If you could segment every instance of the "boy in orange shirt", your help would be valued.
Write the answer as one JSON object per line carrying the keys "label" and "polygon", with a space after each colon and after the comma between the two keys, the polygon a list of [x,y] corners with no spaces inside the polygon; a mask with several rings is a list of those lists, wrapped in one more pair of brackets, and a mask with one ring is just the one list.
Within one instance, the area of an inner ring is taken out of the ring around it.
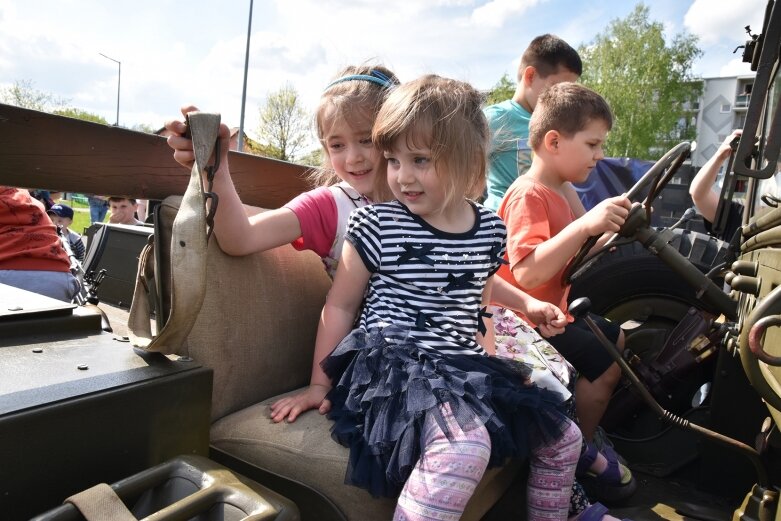
{"label": "boy in orange shirt", "polygon": [[[507,257],[510,264],[500,267],[499,275],[536,298],[554,304],[566,313],[569,288],[561,283],[562,273],[572,257],[589,237],[619,231],[632,205],[624,195],[607,199],[577,219],[565,197],[564,186],[585,181],[598,160],[603,158],[602,146],[612,125],[612,116],[609,106],[601,96],[581,85],[566,82],[551,86],[541,94],[530,122],[529,142],[535,154],[529,172],[512,183],[497,211],[506,224],[508,232]],[[575,388],[577,414],[586,444],[579,466],[579,473],[593,475],[606,485],[622,487],[634,484],[629,470],[619,462],[613,450],[598,451],[591,441],[620,376],[620,369],[582,320],[568,324],[563,333],[547,340],[577,369],[579,376]],[[623,347],[623,334],[619,327],[600,317],[594,317],[609,339]]]}

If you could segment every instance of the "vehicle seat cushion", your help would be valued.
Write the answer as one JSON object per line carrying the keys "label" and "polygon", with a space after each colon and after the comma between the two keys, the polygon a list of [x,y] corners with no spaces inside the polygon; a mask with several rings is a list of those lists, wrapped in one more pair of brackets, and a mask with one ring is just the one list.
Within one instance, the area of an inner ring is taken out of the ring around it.
{"label": "vehicle seat cushion", "polygon": [[330,283],[318,256],[310,252],[298,252],[288,245],[264,252],[241,257],[229,256],[221,251],[213,238],[209,244],[207,258],[207,288],[205,300],[196,322],[188,338],[185,352],[198,363],[214,370],[212,421],[229,413],[309,383],[317,325]]}
{"label": "vehicle seat cushion", "polygon": [[[313,410],[302,415],[293,423],[273,423],[269,417],[269,406],[278,396],[229,415],[214,423],[211,430],[210,443],[221,450],[259,467],[305,484],[321,492],[337,505],[350,520],[390,520],[395,506],[395,500],[386,498],[373,499],[365,490],[343,484],[347,466],[348,450],[337,443],[330,436],[331,421]],[[480,519],[509,487],[520,466],[520,462],[514,462],[504,467],[489,470],[479,485],[462,519]]]}

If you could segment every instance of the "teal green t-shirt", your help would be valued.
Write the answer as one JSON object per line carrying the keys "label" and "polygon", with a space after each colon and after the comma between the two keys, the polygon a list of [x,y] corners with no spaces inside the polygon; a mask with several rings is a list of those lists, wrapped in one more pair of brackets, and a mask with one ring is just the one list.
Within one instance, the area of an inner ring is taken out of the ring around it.
{"label": "teal green t-shirt", "polygon": [[485,108],[484,112],[488,121],[491,134],[491,143],[488,157],[487,196],[484,205],[496,211],[507,189],[518,177],[526,172],[531,165],[532,152],[528,142],[530,113],[512,99]]}

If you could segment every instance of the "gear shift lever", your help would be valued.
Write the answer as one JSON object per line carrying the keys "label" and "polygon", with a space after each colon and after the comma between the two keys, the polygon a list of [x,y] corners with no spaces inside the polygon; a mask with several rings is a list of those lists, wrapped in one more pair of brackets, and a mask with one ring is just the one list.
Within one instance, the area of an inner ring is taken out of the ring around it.
{"label": "gear shift lever", "polygon": [[648,390],[634,373],[622,356],[618,349],[605,335],[588,314],[591,304],[588,298],[584,297],[574,300],[567,310],[576,318],[582,318],[603,346],[619,365],[623,373],[650,407],[655,412],[664,420],[676,426],[694,431],[722,444],[726,445],[743,453],[750,459],[755,468],[759,485],[765,487],[769,485],[768,474],[755,449],[743,443],[693,423],[672,413],[661,407]]}

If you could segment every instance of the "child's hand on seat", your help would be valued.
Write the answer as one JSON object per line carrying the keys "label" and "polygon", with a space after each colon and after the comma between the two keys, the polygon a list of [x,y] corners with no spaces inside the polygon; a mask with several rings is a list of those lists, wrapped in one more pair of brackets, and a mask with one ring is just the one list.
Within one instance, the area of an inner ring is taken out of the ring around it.
{"label": "child's hand on seat", "polygon": [[272,404],[270,408],[270,418],[276,423],[285,420],[290,423],[294,422],[297,417],[302,413],[312,409],[317,408],[320,414],[325,414],[331,410],[331,401],[324,398],[330,389],[328,386],[313,384],[300,393],[280,399]]}
{"label": "child's hand on seat", "polygon": [[607,232],[618,232],[625,221],[631,208],[631,203],[626,196],[622,195],[606,199],[595,206],[585,214],[578,220],[582,228],[590,237],[599,236]]}

